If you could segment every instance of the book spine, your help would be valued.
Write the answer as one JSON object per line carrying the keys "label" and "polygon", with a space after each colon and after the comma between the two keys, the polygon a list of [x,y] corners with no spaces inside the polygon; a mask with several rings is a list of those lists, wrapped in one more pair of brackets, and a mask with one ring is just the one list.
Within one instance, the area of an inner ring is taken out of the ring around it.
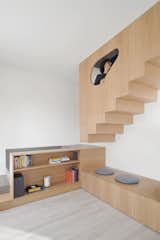
{"label": "book spine", "polygon": [[17,157],[14,157],[14,169],[17,169]]}
{"label": "book spine", "polygon": [[18,170],[20,167],[20,157],[18,157]]}
{"label": "book spine", "polygon": [[72,171],[70,169],[66,171],[66,182],[68,183],[72,183]]}
{"label": "book spine", "polygon": [[75,171],[76,170],[72,169],[72,183],[76,182],[75,181]]}
{"label": "book spine", "polygon": [[32,166],[33,162],[32,161],[32,155],[27,156],[29,157],[29,166]]}
{"label": "book spine", "polygon": [[18,156],[14,157],[14,169],[17,169],[18,167],[18,157],[16,157]]}
{"label": "book spine", "polygon": [[19,164],[19,168],[22,168],[22,162],[23,160],[21,155],[19,159],[20,160]]}
{"label": "book spine", "polygon": [[73,167],[72,169],[73,179],[72,177],[73,181],[73,182],[77,182],[79,179],[79,171],[77,167]]}

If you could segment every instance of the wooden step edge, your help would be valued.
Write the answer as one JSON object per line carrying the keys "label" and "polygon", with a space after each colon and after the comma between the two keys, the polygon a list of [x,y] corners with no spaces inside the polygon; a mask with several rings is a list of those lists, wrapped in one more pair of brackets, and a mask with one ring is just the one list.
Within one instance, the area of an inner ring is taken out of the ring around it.
{"label": "wooden step edge", "polygon": [[122,134],[124,131],[124,126],[121,124],[112,124],[102,123],[100,124],[96,124],[96,133],[99,134]]}
{"label": "wooden step edge", "polygon": [[156,102],[157,100],[157,91],[152,97],[139,95],[137,93],[137,95],[133,93],[130,91],[129,94],[126,95],[121,97],[121,99],[126,100],[141,101],[139,102],[145,103]]}
{"label": "wooden step edge", "polygon": [[131,100],[127,100],[123,99],[120,97],[116,99],[115,111],[116,110],[118,112],[122,112],[134,114],[140,114],[144,113],[144,103],[143,103],[139,101]]}
{"label": "wooden step edge", "polygon": [[147,84],[157,89],[160,89],[160,67],[156,66],[156,65],[149,61],[148,60],[145,64],[145,80],[146,84]]}
{"label": "wooden step edge", "polygon": [[124,96],[122,96],[123,99],[139,101],[144,102],[153,102],[157,100],[157,89],[150,86],[141,82],[133,81],[128,83],[128,94]]}
{"label": "wooden step edge", "polygon": [[140,85],[140,86],[149,88],[153,90],[157,90],[158,89],[153,86],[148,85],[147,82],[143,82],[144,78],[145,80],[145,76],[146,75],[142,76],[136,79],[132,80],[128,82],[129,85],[132,84],[130,85],[135,84]]}
{"label": "wooden step edge", "polygon": [[[124,112],[120,112],[122,113],[115,111],[109,111],[105,113],[105,123],[121,124],[126,125],[133,124],[133,114]],[[104,122],[97,122],[101,124],[102,123]]]}
{"label": "wooden step edge", "polygon": [[153,82],[148,81],[148,77],[146,73],[144,75],[140,76],[139,77],[135,79],[132,79],[127,83],[132,84],[133,83],[142,84],[147,87],[149,87],[156,90],[159,88],[157,87],[153,84],[151,83]]}
{"label": "wooden step edge", "polygon": [[156,67],[160,68],[160,56],[155,56],[157,57],[154,57],[151,59],[145,62],[148,63],[149,63],[155,66]]}
{"label": "wooden step edge", "polygon": [[156,102],[157,100],[157,96],[153,98],[142,97],[138,96],[140,97],[132,95],[131,95],[124,95],[126,96],[122,97],[122,99],[127,100],[137,100],[141,102],[146,103]]}
{"label": "wooden step edge", "polygon": [[115,135],[111,134],[88,134],[88,142],[92,143],[97,142],[114,142],[115,140]]}

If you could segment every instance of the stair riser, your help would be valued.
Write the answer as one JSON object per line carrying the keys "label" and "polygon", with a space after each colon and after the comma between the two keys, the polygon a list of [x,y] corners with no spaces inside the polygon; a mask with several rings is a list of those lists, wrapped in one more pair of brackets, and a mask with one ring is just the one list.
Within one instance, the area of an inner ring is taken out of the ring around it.
{"label": "stair riser", "polygon": [[144,103],[143,103],[136,101],[129,101],[125,100],[118,98],[120,99],[117,99],[116,107],[116,111],[129,113],[134,114],[139,114],[144,113]]}
{"label": "stair riser", "polygon": [[156,101],[157,97],[157,90],[154,88],[153,88],[141,83],[130,83],[129,86],[129,90],[128,95],[123,98],[124,99],[146,102],[152,102]]}
{"label": "stair riser", "polygon": [[115,136],[114,135],[104,134],[89,134],[88,137],[88,142],[92,143],[97,142],[111,142],[115,141]]}
{"label": "stair riser", "polygon": [[160,87],[160,67],[154,66],[154,65],[150,63],[146,63],[145,66],[145,79],[144,77],[143,82],[155,88],[159,89]]}
{"label": "stair riser", "polygon": [[101,134],[122,134],[123,132],[123,126],[121,125],[116,125],[112,124],[114,125],[109,124],[111,125],[105,124],[97,124],[96,129],[96,133]]}
{"label": "stair riser", "polygon": [[106,113],[105,116],[106,123],[117,124],[127,124],[125,125],[129,124],[133,124],[133,116],[130,114],[113,113],[112,113]]}

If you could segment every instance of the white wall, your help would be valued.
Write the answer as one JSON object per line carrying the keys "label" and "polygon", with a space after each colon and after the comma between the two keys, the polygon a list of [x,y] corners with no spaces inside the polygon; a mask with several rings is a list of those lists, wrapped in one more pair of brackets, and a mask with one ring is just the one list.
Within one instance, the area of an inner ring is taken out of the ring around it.
{"label": "white wall", "polygon": [[[68,76],[61,76],[28,72],[12,68],[0,68],[0,173],[5,171],[5,148],[44,146],[51,145],[74,144],[79,142],[79,97],[78,74],[72,74],[77,76],[77,81],[73,80]],[[145,114],[134,116],[134,124],[125,127],[124,135],[118,135],[115,143],[106,144],[106,153],[107,165],[134,173],[139,174],[160,180],[160,92],[156,103],[145,104]]]}
{"label": "white wall", "polygon": [[116,168],[124,170],[149,177],[160,180],[160,93],[159,91],[157,103],[150,103],[145,105],[145,110],[144,114],[134,117],[134,124],[126,127],[123,135],[118,135],[115,143],[111,144],[106,144],[107,153],[106,154],[107,161],[107,165]]}
{"label": "white wall", "polygon": [[5,148],[27,147],[42,146],[68,144],[74,144],[79,142],[79,128],[78,119],[79,105],[78,101],[79,95],[78,83],[67,76],[63,75],[62,76],[33,73],[34,72],[26,72],[12,68],[4,68],[0,68],[0,173],[5,169]]}

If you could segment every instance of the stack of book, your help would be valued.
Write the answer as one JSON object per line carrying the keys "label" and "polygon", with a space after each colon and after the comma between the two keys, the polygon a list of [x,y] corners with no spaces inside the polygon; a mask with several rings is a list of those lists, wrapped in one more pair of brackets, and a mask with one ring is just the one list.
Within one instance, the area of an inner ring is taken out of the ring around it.
{"label": "stack of book", "polygon": [[49,160],[49,164],[56,164],[61,163],[61,159],[59,158],[50,158]]}
{"label": "stack of book", "polygon": [[14,167],[15,171],[17,169],[26,168],[32,166],[32,155],[23,155],[21,156],[15,156],[14,159]]}
{"label": "stack of book", "polygon": [[59,157],[49,158],[49,164],[55,164],[63,162],[66,162],[70,160],[70,157],[66,156],[61,156],[63,157]]}
{"label": "stack of book", "polygon": [[67,170],[66,173],[66,182],[69,183],[73,183],[78,182],[79,178],[79,171],[77,167],[72,167],[72,168]]}

